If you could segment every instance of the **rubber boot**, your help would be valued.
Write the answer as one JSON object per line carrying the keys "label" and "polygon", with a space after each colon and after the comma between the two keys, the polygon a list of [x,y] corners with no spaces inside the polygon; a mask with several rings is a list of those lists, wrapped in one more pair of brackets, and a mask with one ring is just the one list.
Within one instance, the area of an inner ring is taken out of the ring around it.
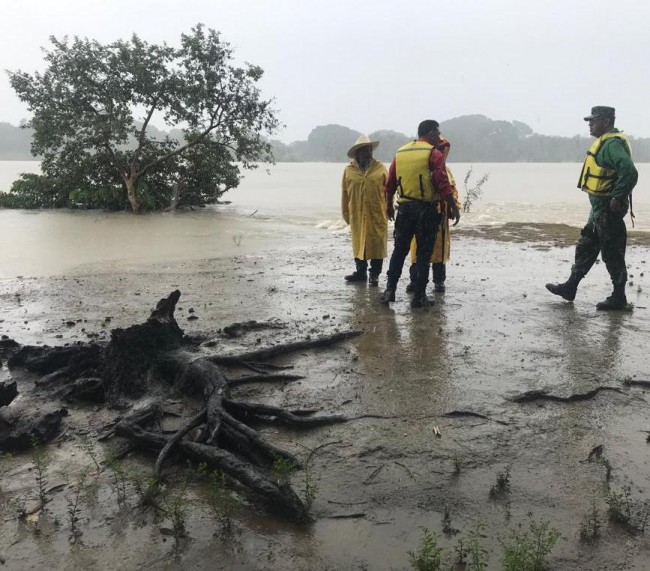
{"label": "rubber boot", "polygon": [[420,292],[416,292],[410,304],[412,309],[418,308],[427,307],[435,304],[435,302],[429,298],[424,291]]}
{"label": "rubber boot", "polygon": [[391,302],[395,302],[395,288],[388,286],[385,290],[381,295],[379,299],[380,303],[387,305]]}
{"label": "rubber boot", "polygon": [[411,264],[409,268],[409,272],[410,280],[406,287],[406,292],[409,293],[414,293],[415,291],[415,268],[416,268],[415,264]]}
{"label": "rubber boot", "polygon": [[375,287],[379,285],[379,276],[382,270],[383,264],[383,259],[372,259],[370,262],[370,269],[368,275],[368,285]]}
{"label": "rubber boot", "polygon": [[582,278],[573,273],[565,283],[555,284],[549,283],[545,286],[547,290],[554,294],[559,296],[568,301],[574,301],[576,294],[578,285]]}
{"label": "rubber boot", "polygon": [[614,285],[613,293],[605,300],[596,304],[597,310],[602,310],[606,311],[615,310],[624,310],[628,307],[625,291],[625,284]]}
{"label": "rubber boot", "polygon": [[351,274],[345,276],[345,281],[349,283],[361,282],[365,283],[368,278],[367,271],[367,261],[355,258],[356,271]]}
{"label": "rubber boot", "polygon": [[434,292],[444,293],[445,291],[446,268],[444,263],[432,263],[432,274],[434,285]]}

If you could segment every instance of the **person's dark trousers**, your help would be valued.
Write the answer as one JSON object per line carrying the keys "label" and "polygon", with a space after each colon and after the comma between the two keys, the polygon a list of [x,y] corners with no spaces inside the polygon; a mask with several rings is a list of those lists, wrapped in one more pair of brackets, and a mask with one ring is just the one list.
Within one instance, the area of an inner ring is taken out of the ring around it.
{"label": "person's dark trousers", "polygon": [[625,262],[625,256],[627,233],[625,224],[623,219],[611,212],[606,212],[595,220],[588,223],[581,231],[581,237],[576,245],[575,260],[571,270],[571,275],[581,279],[587,274],[597,259],[599,252],[605,265],[615,288],[624,286],[627,281],[627,272]]}
{"label": "person's dark trousers", "polygon": [[[370,259],[370,276],[377,277],[380,275],[383,267],[383,259]],[[356,272],[361,275],[366,275],[368,272],[368,261],[355,258]]]}
{"label": "person's dark trousers", "polygon": [[414,275],[415,294],[424,294],[428,280],[429,263],[434,245],[441,214],[437,212],[438,204],[414,200],[401,203],[395,220],[394,241],[394,249],[391,257],[387,274],[387,288],[395,290],[403,269],[405,259],[409,252],[411,240],[415,235],[417,247],[417,256]]}
{"label": "person's dark trousers", "polygon": [[433,282],[439,284],[444,284],[446,277],[446,267],[445,263],[432,263],[432,270]]}

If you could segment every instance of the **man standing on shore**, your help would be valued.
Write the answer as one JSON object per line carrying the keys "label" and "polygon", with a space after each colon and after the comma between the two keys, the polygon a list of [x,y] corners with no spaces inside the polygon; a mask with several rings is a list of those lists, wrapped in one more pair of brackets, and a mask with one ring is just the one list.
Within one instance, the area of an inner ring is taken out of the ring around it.
{"label": "man standing on shore", "polygon": [[625,256],[627,234],[624,218],[630,204],[632,191],[637,182],[638,174],[631,157],[630,145],[625,135],[615,128],[615,108],[597,105],[584,120],[589,122],[590,134],[596,138],[587,153],[579,180],[578,187],[589,194],[591,209],[588,222],[581,232],[581,237],[576,245],[575,260],[568,281],[558,284],[545,284],[548,291],[568,301],[574,301],[579,283],[589,271],[600,253],[610,276],[613,286],[613,292],[607,299],[597,304],[597,310],[620,310],[628,308],[625,290],[627,279]]}
{"label": "man standing on shore", "polygon": [[394,219],[394,196],[399,187],[398,212],[395,220],[394,247],[387,274],[387,286],[380,298],[380,303],[387,304],[395,301],[395,292],[413,236],[417,244],[417,254],[414,285],[414,296],[411,302],[412,309],[432,305],[425,292],[428,279],[429,264],[441,216],[440,201],[446,202],[451,216],[457,222],[460,218],[460,213],[453,199],[453,190],[448,179],[443,154],[435,148],[440,144],[439,123],[433,120],[424,120],[418,127],[418,140],[399,148],[390,167],[385,189],[386,199],[386,211],[389,219]]}
{"label": "man standing on shore", "polygon": [[[438,227],[431,260],[432,277],[434,284],[434,291],[441,293],[445,291],[446,271],[446,263],[450,258],[450,242],[451,240],[448,210],[446,202],[441,203],[442,218]],[[417,249],[415,240],[411,240],[410,257],[411,264],[409,271],[411,281],[407,286],[406,291],[410,293],[415,291],[415,280],[417,253]],[[458,209],[462,208],[460,204],[455,180],[451,171],[447,165],[446,169],[448,178],[453,190],[453,198]],[[445,137],[440,136],[440,144],[436,147],[443,155],[446,162],[450,151],[450,143]]]}
{"label": "man standing on shore", "polygon": [[[370,286],[377,286],[384,259],[387,255],[387,224],[384,188],[387,178],[386,166],[372,157],[373,150],[377,148],[380,142],[370,140],[367,136],[361,135],[350,149],[347,154],[352,161],[346,167],[343,174],[341,207],[343,219],[350,225],[353,251],[357,270],[344,278],[348,283],[363,282],[367,279]],[[370,260],[370,271],[368,274],[368,260]]]}

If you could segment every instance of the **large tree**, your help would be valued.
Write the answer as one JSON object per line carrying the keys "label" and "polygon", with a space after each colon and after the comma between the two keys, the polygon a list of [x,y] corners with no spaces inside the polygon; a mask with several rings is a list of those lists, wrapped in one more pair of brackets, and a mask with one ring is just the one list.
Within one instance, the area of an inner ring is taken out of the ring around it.
{"label": "large tree", "polygon": [[[238,184],[240,177],[238,162],[245,168],[254,168],[256,162],[271,162],[273,158],[268,138],[279,126],[272,100],[263,100],[257,84],[263,72],[260,67],[248,64],[239,67],[233,64],[233,51],[217,32],[198,24],[189,34],[181,36],[180,47],[148,44],[135,35],[128,41],[119,41],[106,45],[85,38],[63,39],[51,38],[52,48],[45,51],[46,70],[42,73],[8,72],[12,86],[34,115],[25,125],[34,129],[32,154],[42,156],[43,179],[38,180],[39,188],[48,187],[52,195],[48,205],[64,205],[70,201],[96,206],[104,196],[137,212],[144,208],[160,208],[179,203],[200,204],[216,201],[222,193]],[[182,140],[163,134],[153,128],[152,120],[182,130]],[[23,192],[32,186],[28,180],[22,187]]]}

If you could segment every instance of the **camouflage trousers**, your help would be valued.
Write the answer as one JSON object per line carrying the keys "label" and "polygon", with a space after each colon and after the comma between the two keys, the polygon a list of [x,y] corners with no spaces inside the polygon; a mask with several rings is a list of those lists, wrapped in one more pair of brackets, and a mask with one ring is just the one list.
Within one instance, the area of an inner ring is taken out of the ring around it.
{"label": "camouflage trousers", "polygon": [[597,259],[600,253],[614,286],[623,285],[627,282],[627,273],[625,261],[625,255],[627,235],[624,219],[608,210],[588,222],[586,226],[581,230],[581,237],[576,245],[575,262],[572,268],[572,274],[581,279],[587,274]]}

